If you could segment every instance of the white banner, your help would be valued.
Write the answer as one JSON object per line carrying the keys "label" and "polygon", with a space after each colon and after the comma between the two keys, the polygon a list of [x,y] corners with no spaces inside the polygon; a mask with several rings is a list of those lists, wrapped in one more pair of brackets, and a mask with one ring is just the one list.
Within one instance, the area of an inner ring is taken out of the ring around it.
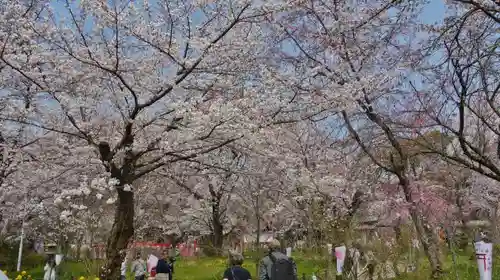
{"label": "white banner", "polygon": [[148,258],[147,263],[147,269],[148,273],[151,273],[152,269],[156,267],[159,259],[154,255],[151,254]]}
{"label": "white banner", "polygon": [[55,257],[55,261],[56,265],[59,265],[63,259],[63,255],[61,254],[56,254]]}
{"label": "white banner", "polygon": [[480,277],[480,280],[491,280],[492,278],[492,258],[493,244],[491,243],[486,243],[482,241],[475,243],[476,258],[477,260]]}
{"label": "white banner", "polygon": [[337,275],[341,275],[343,267],[346,254],[346,248],[345,246],[335,247],[335,254],[337,261],[336,260],[337,266]]}

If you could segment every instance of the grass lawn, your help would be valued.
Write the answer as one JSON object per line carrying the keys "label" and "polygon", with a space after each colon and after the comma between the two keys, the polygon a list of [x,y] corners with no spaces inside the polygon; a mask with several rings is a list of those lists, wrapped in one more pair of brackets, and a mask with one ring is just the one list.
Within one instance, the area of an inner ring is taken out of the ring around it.
{"label": "grass lawn", "polygon": [[[220,280],[226,267],[227,260],[224,258],[206,258],[188,258],[180,259],[176,262],[174,280]],[[451,255],[444,262],[446,274],[441,278],[444,280],[457,280],[455,270],[457,269],[459,280],[477,280],[479,278],[476,260],[466,255],[457,256],[457,267],[453,266]],[[79,279],[82,275],[88,280],[94,280],[100,264],[100,262],[88,262],[64,262],[61,267],[61,274],[59,279],[64,280],[68,280],[72,277]],[[310,280],[313,273],[319,276],[323,276],[326,266],[326,262],[325,258],[315,256],[298,255],[294,257],[297,263],[300,279],[302,279],[302,275],[306,274],[306,279]],[[421,259],[417,272],[401,276],[396,280],[428,280],[430,273],[425,259]],[[244,267],[251,272],[253,279],[257,279],[255,274],[256,270],[256,262],[251,258],[245,260]],[[39,266],[26,272],[33,277],[31,279],[43,279],[43,267]],[[494,261],[494,268],[493,279],[500,279],[500,255]],[[10,279],[15,279],[17,273],[9,273]]]}
{"label": "grass lawn", "polygon": [[[444,280],[475,280],[479,279],[479,275],[477,263],[476,259],[471,259],[471,255],[458,255],[456,259],[456,265],[454,265],[452,257],[448,256],[444,262],[444,269],[445,273],[441,279]],[[430,270],[426,259],[420,260],[421,266],[416,273],[412,273],[407,275],[403,275],[397,280],[429,280]],[[493,264],[493,279],[500,279],[500,256],[494,257]]]}
{"label": "grass lawn", "polygon": [[[175,265],[175,269],[174,280],[220,280],[224,271],[227,267],[227,258],[205,258],[182,258],[177,261]],[[68,280],[74,277],[77,279],[82,276],[89,280],[94,280],[99,268],[99,262],[63,262],[60,269],[61,273],[59,280]],[[322,258],[318,258],[297,256],[295,257],[300,275],[304,274],[309,275],[316,274],[324,269],[326,265],[326,261]],[[256,279],[256,260],[247,258],[243,266],[250,271],[254,279]],[[31,275],[34,280],[43,279],[43,267],[39,266],[31,270],[27,270],[27,274]],[[7,275],[13,279],[19,274],[12,272]],[[130,280],[134,277],[128,277]]]}

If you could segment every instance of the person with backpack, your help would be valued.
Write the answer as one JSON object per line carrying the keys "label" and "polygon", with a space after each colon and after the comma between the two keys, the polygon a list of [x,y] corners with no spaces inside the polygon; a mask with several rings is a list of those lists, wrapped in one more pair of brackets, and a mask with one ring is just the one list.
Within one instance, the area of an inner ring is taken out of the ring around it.
{"label": "person with backpack", "polygon": [[232,252],[229,257],[230,267],[224,272],[223,276],[223,280],[252,280],[250,272],[246,269],[242,267],[243,262],[244,260],[243,255],[239,254],[240,253]]}
{"label": "person with backpack", "polygon": [[259,276],[259,280],[297,280],[297,269],[296,264],[292,258],[290,258],[281,252],[280,251],[281,246],[279,240],[274,240],[268,243],[268,255],[263,258],[260,263]]}

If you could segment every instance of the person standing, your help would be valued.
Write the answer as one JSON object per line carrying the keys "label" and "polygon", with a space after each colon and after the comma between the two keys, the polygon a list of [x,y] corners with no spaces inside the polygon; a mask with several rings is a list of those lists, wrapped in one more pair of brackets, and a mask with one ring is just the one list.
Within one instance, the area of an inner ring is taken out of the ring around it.
{"label": "person standing", "polygon": [[277,240],[273,240],[267,244],[268,248],[268,255],[263,258],[260,263],[260,267],[259,280],[297,280],[297,270],[296,263],[290,258],[281,252],[280,251],[280,242]]}
{"label": "person standing", "polygon": [[161,256],[158,261],[156,268],[156,273],[155,280],[172,280],[169,277],[171,270],[170,266],[167,260],[169,256],[168,251],[163,251]]}
{"label": "person standing", "polygon": [[223,276],[223,280],[252,280],[251,275],[249,271],[242,267],[242,266],[244,259],[242,255],[238,253],[231,253],[229,257],[230,267],[224,272]]}
{"label": "person standing", "polygon": [[57,279],[56,266],[55,255],[53,254],[49,254],[47,257],[46,266],[45,264],[44,271],[44,280],[55,280]]}
{"label": "person standing", "polygon": [[120,255],[121,259],[123,260],[121,265],[121,269],[120,280],[126,280],[127,267],[127,263],[126,254],[125,252],[121,252]]}
{"label": "person standing", "polygon": [[176,258],[174,257],[170,257],[169,260],[169,280],[173,280],[174,269],[174,265]]}
{"label": "person standing", "polygon": [[132,264],[132,272],[133,272],[135,276],[135,280],[145,280],[146,266],[146,264],[144,260],[142,260],[141,255],[142,254],[138,253],[136,254],[136,258]]}

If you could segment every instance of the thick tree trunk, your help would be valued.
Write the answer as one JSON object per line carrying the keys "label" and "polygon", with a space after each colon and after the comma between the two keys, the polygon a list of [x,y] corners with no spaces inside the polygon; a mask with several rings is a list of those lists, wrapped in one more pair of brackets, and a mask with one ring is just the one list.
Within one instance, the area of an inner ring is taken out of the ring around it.
{"label": "thick tree trunk", "polygon": [[5,219],[4,224],[4,225],[0,231],[0,240],[3,240],[3,237],[7,234],[9,225],[9,221],[10,221],[9,219]]}
{"label": "thick tree trunk", "polygon": [[211,218],[212,225],[212,229],[211,240],[213,248],[214,249],[215,249],[215,254],[220,255],[222,252],[224,237],[224,227],[221,220],[220,203],[220,197],[215,197],[212,195],[213,202],[212,209],[212,220]]}
{"label": "thick tree trunk", "polygon": [[134,196],[133,192],[128,192],[121,189],[117,189],[118,197],[115,213],[114,222],[109,239],[108,239],[106,251],[106,264],[103,271],[101,273],[101,279],[112,280],[120,279],[120,271],[122,260],[120,252],[127,249],[128,244],[134,233],[134,226],[133,222],[134,218]]}
{"label": "thick tree trunk", "polygon": [[255,205],[255,209],[257,225],[256,238],[255,244],[256,252],[257,252],[255,261],[256,267],[256,275],[260,275],[260,270],[259,259],[261,256],[260,235],[261,237],[261,228],[260,207],[260,199],[259,195],[256,196]]}
{"label": "thick tree trunk", "polygon": [[93,259],[97,259],[97,254],[95,254],[94,247],[93,248],[94,242],[93,244],[94,236],[94,232],[92,229],[90,232],[89,244],[90,252],[91,252],[90,254],[90,258]]}
{"label": "thick tree trunk", "polygon": [[212,240],[212,244],[217,253],[218,254],[222,253],[224,235],[223,232],[223,228],[222,224],[218,219],[214,219],[212,222],[213,226]]}
{"label": "thick tree trunk", "polygon": [[75,259],[77,260],[81,260],[81,249],[82,245],[83,237],[81,234],[77,241],[76,248],[76,254]]}
{"label": "thick tree trunk", "polygon": [[443,273],[441,260],[439,254],[439,249],[433,232],[426,227],[423,220],[413,202],[411,195],[409,180],[406,178],[400,178],[400,184],[403,189],[406,201],[410,203],[409,213],[414,224],[418,238],[423,248],[425,254],[428,260],[431,267],[432,273],[432,278],[437,278]]}

